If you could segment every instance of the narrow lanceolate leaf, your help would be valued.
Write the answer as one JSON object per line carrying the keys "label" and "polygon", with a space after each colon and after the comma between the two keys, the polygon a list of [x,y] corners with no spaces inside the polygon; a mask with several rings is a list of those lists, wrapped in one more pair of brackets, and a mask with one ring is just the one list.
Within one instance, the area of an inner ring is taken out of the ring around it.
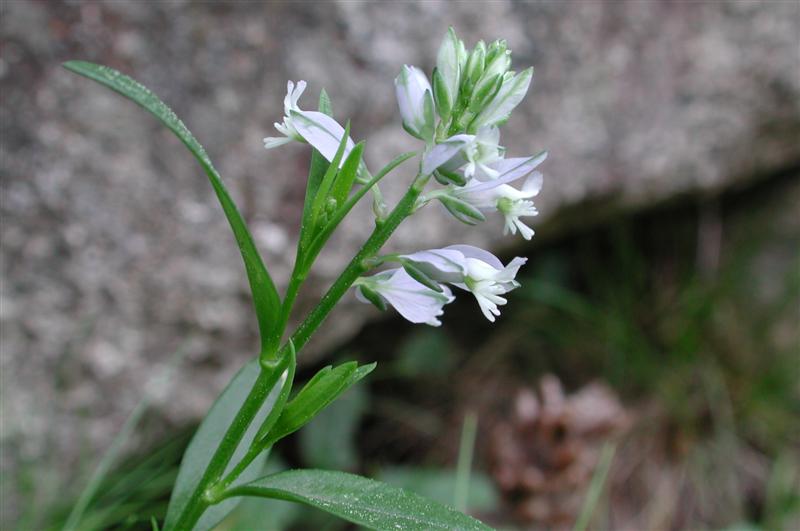
{"label": "narrow lanceolate leaf", "polygon": [[350,153],[344,163],[333,185],[330,195],[336,202],[336,206],[341,206],[348,198],[362,162],[362,156],[365,145],[363,141],[357,144]]}
{"label": "narrow lanceolate leaf", "polygon": [[323,176],[312,203],[310,219],[309,221],[312,233],[316,234],[318,227],[318,222],[336,176],[339,172],[340,163],[344,155],[349,137],[349,122],[348,122],[337,150],[327,170]]}
{"label": "narrow lanceolate leaf", "polygon": [[373,480],[348,473],[318,470],[293,470],[269,476],[229,490],[226,496],[256,496],[286,500],[309,505],[359,525],[378,530],[398,529],[409,530],[488,530],[492,528],[452,508],[426,499],[410,491],[389,486]]}
{"label": "narrow lanceolate leaf", "polygon": [[[258,377],[261,369],[257,359],[252,359],[234,377],[213,405],[192,439],[183,457],[167,511],[164,530],[175,530],[176,523],[200,484],[204,473],[223,438],[232,420],[240,408]],[[241,460],[254,440],[260,427],[274,407],[288,378],[288,371],[286,363],[282,363],[274,370],[283,372],[250,425],[234,453],[228,468],[230,469]],[[193,529],[199,531],[211,529],[229,513],[238,503],[233,500],[227,500],[207,508]],[[243,471],[236,484],[251,481],[260,474],[264,463],[265,453],[255,460]]]}
{"label": "narrow lanceolate leaf", "polygon": [[280,416],[265,440],[264,445],[268,446],[299,429],[310,421],[315,416],[349,388],[373,370],[376,364],[374,363],[359,367],[356,362],[347,362],[335,368],[326,367],[318,372],[284,408]]}
{"label": "narrow lanceolate leaf", "polygon": [[[315,149],[312,153],[304,203],[299,243],[300,251],[297,258],[300,258],[304,249],[308,246],[313,235],[312,232],[311,220],[312,206],[321,182],[328,169],[330,164],[320,152]],[[332,117],[332,105],[327,92],[323,89],[320,94],[319,101],[319,111]]]}
{"label": "narrow lanceolate leaf", "polygon": [[68,61],[63,66],[67,69],[101,84],[128,98],[151,113],[178,137],[198,161],[208,177],[234,233],[245,267],[253,296],[262,342],[270,337],[280,305],[280,299],[273,281],[264,264],[245,222],[205,150],[171,109],[147,88],[131,78],[111,68],[83,61]]}

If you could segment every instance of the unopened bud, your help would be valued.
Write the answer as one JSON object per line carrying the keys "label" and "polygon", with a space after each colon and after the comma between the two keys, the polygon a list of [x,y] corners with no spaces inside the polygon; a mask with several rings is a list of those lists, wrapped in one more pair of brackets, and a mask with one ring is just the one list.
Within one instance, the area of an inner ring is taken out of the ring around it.
{"label": "unopened bud", "polygon": [[434,110],[433,93],[431,86],[423,72],[416,67],[405,65],[395,80],[396,94],[404,128],[412,135],[423,140],[428,141],[433,138],[434,128]]}
{"label": "unopened bud", "polygon": [[495,96],[499,91],[502,86],[504,75],[496,75],[491,82],[484,83],[473,92],[468,109],[473,113],[477,113],[487,105]]}
{"label": "unopened bud", "polygon": [[453,108],[453,102],[443,77],[437,68],[434,68],[433,75],[433,91],[437,110],[442,120],[446,120],[449,118]]}
{"label": "unopened bud", "polygon": [[470,55],[466,64],[462,82],[462,90],[468,93],[480,79],[484,69],[484,63],[486,51],[485,43],[481,40],[475,47]]}

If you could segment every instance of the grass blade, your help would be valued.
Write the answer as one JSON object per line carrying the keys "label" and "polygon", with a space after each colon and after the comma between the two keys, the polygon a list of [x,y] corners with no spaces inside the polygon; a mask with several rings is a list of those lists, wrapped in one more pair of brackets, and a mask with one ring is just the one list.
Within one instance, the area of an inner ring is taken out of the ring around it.
{"label": "grass blade", "polygon": [[[62,529],[66,531],[76,529],[88,507],[119,456],[125,444],[133,433],[150,404],[151,397],[146,394],[129,415],[108,449],[102,457],[93,472],[86,486],[81,493],[71,511]],[[184,348],[179,348],[172,356],[166,367],[151,379],[144,389],[149,389],[162,386],[170,377],[185,353]]]}

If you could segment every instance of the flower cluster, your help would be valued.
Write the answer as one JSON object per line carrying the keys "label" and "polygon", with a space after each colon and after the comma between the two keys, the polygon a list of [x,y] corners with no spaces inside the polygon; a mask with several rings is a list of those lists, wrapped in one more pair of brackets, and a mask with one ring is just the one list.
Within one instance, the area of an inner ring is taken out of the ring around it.
{"label": "flower cluster", "polygon": [[[525,96],[532,81],[532,67],[517,73],[511,70],[511,52],[503,39],[486,45],[482,40],[469,52],[451,27],[441,44],[430,82],[421,68],[405,65],[395,80],[396,95],[404,129],[425,143],[418,179],[435,179],[441,186],[420,195],[414,206],[414,211],[436,200],[457,220],[472,225],[484,221],[487,213],[498,212],[504,219],[504,234],[517,232],[528,241],[535,232],[521,219],[538,214],[532,199],[540,192],[543,177],[535,168],[546,159],[546,152],[524,157],[506,158],[506,150],[500,143],[500,127]],[[382,308],[389,304],[411,322],[437,326],[444,306],[455,299],[448,285],[471,291],[487,319],[494,321],[506,299],[502,295],[519,286],[514,279],[525,258],[515,258],[505,267],[492,253],[467,245],[456,245],[411,254],[382,257],[378,262],[397,262],[401,266],[355,280],[358,298]],[[301,80],[296,86],[290,81],[285,102],[285,118],[274,126],[284,137],[264,139],[266,148],[272,148],[296,139],[310,144],[329,161],[333,161],[346,131],[333,118],[320,112],[301,111],[297,102],[306,84]],[[345,157],[354,144],[348,137],[345,141]]]}

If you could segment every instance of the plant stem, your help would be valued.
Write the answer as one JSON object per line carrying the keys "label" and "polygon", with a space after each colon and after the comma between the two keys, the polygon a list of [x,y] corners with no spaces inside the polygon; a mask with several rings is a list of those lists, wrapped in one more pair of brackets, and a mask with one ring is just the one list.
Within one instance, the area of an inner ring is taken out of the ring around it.
{"label": "plant stem", "polygon": [[368,269],[364,262],[377,254],[392,234],[411,211],[424,183],[420,187],[420,179],[418,178],[387,218],[374,230],[372,234],[342,273],[321,299],[319,303],[300,325],[291,337],[297,351],[302,348],[356,279]]}
{"label": "plant stem", "polygon": [[286,368],[279,362],[271,370],[262,366],[259,374],[242,406],[237,413],[210,461],[188,504],[176,521],[174,529],[192,529],[210,503],[205,497],[205,493],[208,487],[219,480],[246,431],[277,381]]}
{"label": "plant stem", "polygon": [[[177,520],[174,530],[192,529],[207,507],[220,498],[212,493],[211,500],[206,497],[207,490],[220,480],[243,436],[285,368],[279,363],[272,363],[269,349],[261,355],[262,369],[257,379],[218,447],[192,496],[191,500]],[[369,238],[322,298],[320,302],[290,337],[296,351],[300,350],[357,278],[366,271],[365,260],[375,256],[404,219],[412,212],[415,202],[428,180],[428,176],[417,176],[413,184],[386,219],[378,224]],[[286,312],[286,319],[292,304],[286,305],[291,295],[292,302],[300,285],[299,280],[290,284],[281,312]],[[282,361],[288,358],[289,341],[278,352],[277,359]],[[230,485],[237,478],[230,474],[223,480]],[[240,471],[245,468],[237,465],[234,470]],[[269,370],[269,365],[274,365],[274,370]]]}

